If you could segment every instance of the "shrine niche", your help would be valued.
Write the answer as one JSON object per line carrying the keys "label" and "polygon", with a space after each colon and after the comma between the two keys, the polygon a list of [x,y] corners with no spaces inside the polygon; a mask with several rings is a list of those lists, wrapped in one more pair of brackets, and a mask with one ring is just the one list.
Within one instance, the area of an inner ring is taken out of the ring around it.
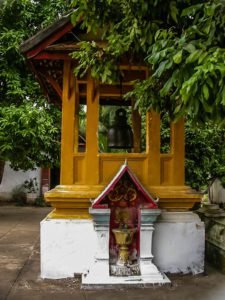
{"label": "shrine niche", "polygon": [[139,202],[138,195],[136,188],[132,183],[129,177],[124,174],[122,178],[117,183],[113,189],[108,193],[108,203],[111,211],[110,218],[110,231],[109,250],[109,254],[111,269],[111,275],[119,276],[136,274],[134,275],[139,275],[138,264],[140,240],[139,241],[140,222],[138,215]]}
{"label": "shrine niche", "polygon": [[[96,278],[100,265],[100,269],[106,279],[101,279],[114,283],[122,283],[127,280],[140,280],[147,283],[164,283],[169,281],[165,275],[161,274],[152,262],[153,256],[151,252],[152,242],[153,224],[160,212],[156,203],[152,197],[144,188],[127,164],[124,164],[112,180],[106,187],[102,193],[93,201],[90,212],[94,219],[100,251],[96,256],[97,257],[95,266],[82,281],[84,285],[96,283]],[[102,244],[109,246],[104,248],[102,252]],[[104,261],[106,268],[101,268]],[[148,244],[147,251],[145,245]],[[108,254],[102,253],[108,251]],[[104,220],[104,225],[101,221]]]}

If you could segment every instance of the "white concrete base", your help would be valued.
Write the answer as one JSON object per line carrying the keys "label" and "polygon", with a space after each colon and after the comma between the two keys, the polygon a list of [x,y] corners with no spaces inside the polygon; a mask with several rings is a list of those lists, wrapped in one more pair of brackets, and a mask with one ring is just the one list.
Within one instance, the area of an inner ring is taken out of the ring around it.
{"label": "white concrete base", "polygon": [[155,231],[153,237],[153,250],[154,262],[162,272],[171,273],[189,273],[196,274],[204,272],[205,241],[205,227],[203,222],[202,222],[197,214],[190,212],[163,212],[155,224]]}
{"label": "white concrete base", "polygon": [[[142,287],[150,285],[156,285],[169,284],[170,282],[166,275],[159,272],[155,265],[151,264],[151,267],[148,263],[148,267],[145,270],[145,274],[138,276],[123,276],[125,277],[110,276],[109,272],[109,268],[108,261],[103,261],[97,260],[90,268],[87,273],[82,274],[82,288],[87,289],[110,288],[129,286],[137,286]],[[142,271],[142,266],[141,269]]]}
{"label": "white concrete base", "polygon": [[[41,222],[41,277],[54,279],[61,278],[73,277],[75,273],[82,273],[90,267],[94,260],[97,249],[97,235],[91,220],[62,220],[46,219]],[[202,223],[197,215],[191,212],[165,212],[155,224],[155,231],[153,234],[153,248],[154,264],[158,267],[161,272],[178,273],[191,273],[196,274],[204,271],[204,260],[205,236],[204,223]],[[107,271],[109,273],[109,267],[107,263]]]}
{"label": "white concrete base", "polygon": [[83,273],[90,265],[93,260],[96,250],[97,243],[96,236],[93,226],[93,222],[90,220],[62,220],[46,219],[41,222],[41,277],[55,279],[62,278],[73,277],[75,273]]}

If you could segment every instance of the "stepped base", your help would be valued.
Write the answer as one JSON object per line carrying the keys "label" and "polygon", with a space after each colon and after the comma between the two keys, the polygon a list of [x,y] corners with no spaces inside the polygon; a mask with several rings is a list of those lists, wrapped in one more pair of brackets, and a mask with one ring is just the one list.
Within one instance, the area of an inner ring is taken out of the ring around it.
{"label": "stepped base", "polygon": [[[89,267],[94,258],[96,251],[97,239],[92,220],[52,219],[48,217],[41,222],[41,277],[51,279],[73,277],[75,273],[84,273]],[[205,238],[204,223],[201,222],[198,216],[191,212],[165,212],[155,224],[155,231],[153,237],[153,248],[154,262],[162,272],[179,273],[200,273],[204,271],[204,250]],[[145,284],[148,280],[147,276],[146,279],[142,279],[141,285]],[[165,275],[161,275],[162,283]],[[107,268],[109,274],[109,264]],[[123,280],[123,284],[128,283]],[[143,275],[143,267],[141,272]]]}
{"label": "stepped base", "polygon": [[[82,289],[97,289],[101,288],[108,289],[112,288],[133,287],[146,287],[155,285],[159,285],[170,284],[170,281],[166,275],[160,272],[155,265],[151,263],[144,271],[144,275],[132,276],[110,276],[109,272],[109,268],[108,261],[96,261],[89,270],[88,272],[82,275]],[[142,266],[139,268],[142,269]]]}

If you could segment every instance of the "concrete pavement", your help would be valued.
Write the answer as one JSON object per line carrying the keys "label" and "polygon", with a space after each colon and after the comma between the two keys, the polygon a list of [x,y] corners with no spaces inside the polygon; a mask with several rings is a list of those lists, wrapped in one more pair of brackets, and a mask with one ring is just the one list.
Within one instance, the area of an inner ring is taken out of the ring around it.
{"label": "concrete pavement", "polygon": [[39,251],[39,222],[46,216],[51,209],[48,208],[2,206],[0,208],[0,300],[19,300],[54,299],[67,300],[71,299],[76,300],[117,300],[121,299],[126,300],[149,300],[171,300],[225,300],[225,276],[214,269],[208,266],[205,275],[191,276],[169,276],[172,281],[171,286],[156,287],[141,289],[100,290],[94,291],[89,291],[80,290],[79,284],[79,280],[75,278],[60,280],[44,280],[39,277],[40,268]]}

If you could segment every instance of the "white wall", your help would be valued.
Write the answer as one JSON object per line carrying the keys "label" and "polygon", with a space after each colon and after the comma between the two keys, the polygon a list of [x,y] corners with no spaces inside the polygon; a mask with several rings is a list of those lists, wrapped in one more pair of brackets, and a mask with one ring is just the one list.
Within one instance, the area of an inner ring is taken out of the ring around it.
{"label": "white wall", "polygon": [[23,184],[25,180],[36,177],[38,185],[40,188],[40,183],[41,171],[39,167],[35,170],[30,170],[25,172],[20,170],[21,171],[15,171],[11,169],[8,162],[6,162],[3,175],[2,181],[0,185],[0,201],[3,200],[9,200],[11,199],[12,191],[15,187]]}

